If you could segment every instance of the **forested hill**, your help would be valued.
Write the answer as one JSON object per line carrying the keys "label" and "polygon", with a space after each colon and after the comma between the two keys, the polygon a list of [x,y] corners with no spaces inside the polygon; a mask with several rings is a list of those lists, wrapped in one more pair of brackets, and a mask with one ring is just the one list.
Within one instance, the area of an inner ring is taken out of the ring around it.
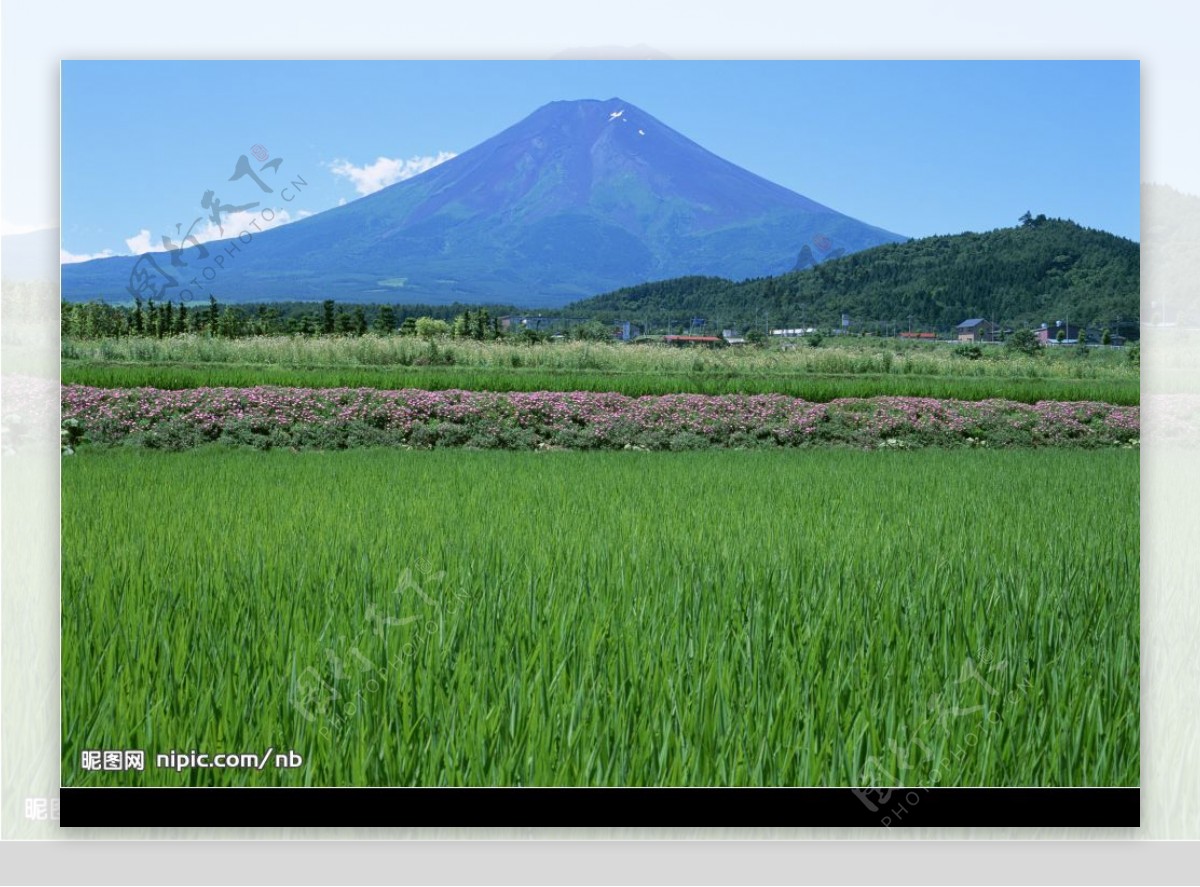
{"label": "forested hill", "polygon": [[686,277],[629,287],[576,303],[567,309],[574,313],[635,319],[692,316],[704,316],[711,326],[762,326],[764,315],[772,327],[806,324],[833,325],[846,313],[855,324],[886,323],[945,329],[969,318],[984,317],[1005,325],[1032,325],[1069,316],[1071,323],[1099,323],[1139,316],[1139,243],[1069,221],[1026,216],[1020,225],[987,232],[928,237],[879,246],[802,271],[736,283],[715,277]]}

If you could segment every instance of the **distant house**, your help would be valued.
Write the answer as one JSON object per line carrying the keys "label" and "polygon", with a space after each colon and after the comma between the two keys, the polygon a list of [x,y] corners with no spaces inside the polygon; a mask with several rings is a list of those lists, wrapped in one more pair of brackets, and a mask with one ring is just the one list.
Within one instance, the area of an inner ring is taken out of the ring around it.
{"label": "distant house", "polygon": [[634,340],[641,335],[641,329],[629,321],[615,323],[612,329],[614,339],[627,342]]}
{"label": "distant house", "polygon": [[1079,335],[1082,331],[1080,327],[1069,324],[1065,324],[1060,321],[1053,326],[1043,323],[1039,329],[1034,330],[1041,344],[1056,344],[1059,340],[1059,332],[1063,331],[1063,342],[1077,343]]}
{"label": "distant house", "polygon": [[963,321],[954,328],[958,342],[986,342],[995,340],[996,332],[996,325],[982,318],[974,318]]}
{"label": "distant house", "polygon": [[506,331],[516,329],[547,330],[560,323],[560,319],[540,316],[532,316],[514,315],[512,316],[501,316],[500,321],[501,328]]}
{"label": "distant house", "polygon": [[673,335],[665,335],[662,340],[665,344],[677,347],[723,347],[726,343],[721,337],[711,336]]}

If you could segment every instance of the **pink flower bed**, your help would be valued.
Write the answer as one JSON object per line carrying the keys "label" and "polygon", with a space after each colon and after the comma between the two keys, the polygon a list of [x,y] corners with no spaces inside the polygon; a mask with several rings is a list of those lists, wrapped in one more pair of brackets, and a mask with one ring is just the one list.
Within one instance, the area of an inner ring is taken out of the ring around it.
{"label": "pink flower bed", "polygon": [[1132,446],[1139,438],[1139,409],[1092,402],[1042,402],[1032,405],[1002,400],[966,401],[903,397],[848,398],[819,404],[781,395],[672,395],[633,397],[612,393],[558,392],[504,393],[451,390],[302,389],[290,388],[107,389],[67,384],[62,390],[62,419],[76,419],[84,441],[103,444],[131,443],[154,447],[184,448],[211,440],[250,445],[331,448],[368,445],[467,446],[525,449],[538,447],[681,449],[710,447],[840,445],[867,446]]}

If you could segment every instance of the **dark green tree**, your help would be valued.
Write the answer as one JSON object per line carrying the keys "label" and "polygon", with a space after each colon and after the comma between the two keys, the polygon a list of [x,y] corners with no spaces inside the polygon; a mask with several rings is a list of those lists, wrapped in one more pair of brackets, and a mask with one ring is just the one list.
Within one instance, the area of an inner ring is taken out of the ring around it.
{"label": "dark green tree", "polygon": [[606,325],[597,321],[589,321],[571,328],[571,337],[578,340],[593,341],[605,341],[612,338],[612,334],[610,328]]}
{"label": "dark green tree", "polygon": [[386,304],[381,306],[375,320],[375,328],[377,332],[386,335],[392,335],[396,330],[396,316],[394,307]]}
{"label": "dark green tree", "polygon": [[132,322],[133,332],[137,335],[142,335],[144,331],[143,303],[140,297],[135,296],[135,305],[132,318]]}
{"label": "dark green tree", "polygon": [[245,314],[242,309],[227,305],[221,312],[218,324],[218,334],[226,338],[236,338],[242,336],[245,331]]}
{"label": "dark green tree", "polygon": [[1037,354],[1041,346],[1036,334],[1031,330],[1022,328],[1014,331],[1007,339],[1006,348],[1013,352],[1031,355]]}
{"label": "dark green tree", "polygon": [[451,328],[453,336],[457,338],[468,337],[471,333],[473,321],[472,311],[468,310],[455,317]]}
{"label": "dark green tree", "polygon": [[322,326],[322,333],[326,335],[334,334],[336,325],[335,306],[335,301],[331,299],[327,299],[322,302],[323,319]]}
{"label": "dark green tree", "polygon": [[489,331],[489,314],[486,308],[480,308],[475,314],[472,325],[472,330],[471,335],[478,340],[482,340],[486,338]]}
{"label": "dark green tree", "polygon": [[164,334],[164,307],[155,304],[153,298],[148,301],[148,316],[150,331],[156,337],[161,338]]}

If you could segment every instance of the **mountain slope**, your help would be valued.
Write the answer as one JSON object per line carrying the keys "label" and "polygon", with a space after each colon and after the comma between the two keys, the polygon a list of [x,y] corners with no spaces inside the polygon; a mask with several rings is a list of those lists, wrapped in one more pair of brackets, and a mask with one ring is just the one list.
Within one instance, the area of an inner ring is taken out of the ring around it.
{"label": "mountain slope", "polygon": [[[615,98],[550,103],[503,132],[427,172],[345,205],[255,236],[220,272],[216,295],[223,301],[327,298],[368,301],[481,302],[496,300],[531,305],[552,305],[639,282],[695,274],[741,278],[779,273],[833,256],[904,238],[844,215],[723,160],[631,104]],[[63,266],[65,298],[121,297],[136,259],[124,257]],[[215,255],[223,244],[208,244]]]}
{"label": "mountain slope", "polygon": [[691,277],[622,289],[568,306],[571,312],[618,317],[706,316],[711,325],[761,325],[764,311],[772,326],[796,326],[802,323],[836,324],[844,312],[856,322],[893,322],[943,330],[971,317],[985,317],[1007,325],[1041,323],[1069,316],[1072,322],[1101,322],[1139,317],[1140,248],[1136,242],[1067,221],[1040,217],[1024,225],[985,232],[930,237],[879,246],[799,272],[738,283],[720,279]]}

